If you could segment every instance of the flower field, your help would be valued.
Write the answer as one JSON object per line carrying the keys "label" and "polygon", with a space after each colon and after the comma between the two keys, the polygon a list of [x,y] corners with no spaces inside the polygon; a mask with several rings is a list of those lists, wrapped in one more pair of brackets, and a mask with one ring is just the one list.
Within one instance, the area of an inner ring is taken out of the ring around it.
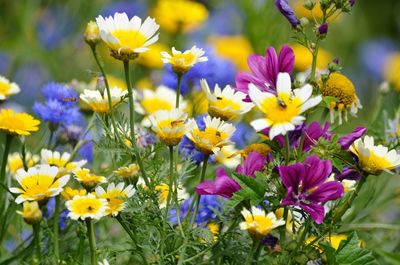
{"label": "flower field", "polygon": [[400,7],[396,1],[316,0],[202,0],[178,0],[84,1],[9,1],[0,10],[0,197],[0,265],[28,264],[39,265],[187,264],[244,265],[266,264],[277,265],[357,265],[400,264],[400,48],[397,38],[399,31],[397,12]]}

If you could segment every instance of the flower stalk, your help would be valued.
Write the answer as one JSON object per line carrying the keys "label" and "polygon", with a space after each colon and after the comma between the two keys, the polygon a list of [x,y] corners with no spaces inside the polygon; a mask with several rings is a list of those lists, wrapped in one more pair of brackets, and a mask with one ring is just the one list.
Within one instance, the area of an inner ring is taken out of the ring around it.
{"label": "flower stalk", "polygon": [[[201,196],[200,194],[196,193],[195,202],[195,208],[191,222],[192,224],[195,222],[196,218],[199,208]],[[210,155],[204,155],[204,157],[200,179],[199,183],[202,183],[204,180],[208,162],[209,156]],[[190,216],[191,210],[190,208],[187,215]],[[193,207],[193,203],[192,202],[191,208]]]}
{"label": "flower stalk", "polygon": [[91,265],[96,265],[98,264],[97,259],[97,253],[96,242],[94,232],[94,227],[93,222],[91,219],[87,219],[89,220],[86,220],[87,230],[87,235],[89,243],[90,252],[91,260]]}
{"label": "flower stalk", "polygon": [[181,74],[177,74],[177,83],[176,98],[176,108],[179,108],[180,94],[181,88],[181,84],[183,75]]}
{"label": "flower stalk", "polygon": [[41,244],[40,231],[40,222],[33,224],[32,229],[33,227],[34,237],[36,253],[36,257],[38,260],[38,264],[41,264],[42,258]]}
{"label": "flower stalk", "polygon": [[55,202],[53,230],[53,237],[54,253],[56,264],[58,264],[60,259],[59,248],[59,224],[60,204],[60,195],[59,195],[55,197]]}

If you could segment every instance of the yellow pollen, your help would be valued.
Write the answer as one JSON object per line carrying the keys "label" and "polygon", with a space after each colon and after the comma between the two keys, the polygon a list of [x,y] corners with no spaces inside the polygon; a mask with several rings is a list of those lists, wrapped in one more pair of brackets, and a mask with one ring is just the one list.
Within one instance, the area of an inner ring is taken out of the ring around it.
{"label": "yellow pollen", "polygon": [[293,118],[299,115],[301,110],[300,108],[302,103],[300,99],[297,98],[291,99],[289,94],[285,93],[280,93],[277,97],[273,97],[265,99],[261,106],[261,110],[266,114],[266,118],[274,124],[279,124],[289,122],[291,122]]}
{"label": "yellow pollen", "polygon": [[339,73],[332,73],[324,85],[320,80],[319,84],[322,95],[327,96],[336,97],[338,105],[343,104],[342,108],[344,107],[348,109],[351,105],[355,103],[357,99],[356,92],[353,83],[345,76]]}
{"label": "yellow pollen", "polygon": [[102,207],[102,203],[99,199],[95,198],[90,198],[84,197],[86,198],[80,198],[75,200],[74,199],[72,204],[71,211],[72,212],[81,216],[88,213],[97,213],[100,209]]}
{"label": "yellow pollen", "polygon": [[111,33],[119,42],[119,44],[111,44],[111,45],[114,50],[118,50],[120,48],[125,48],[134,49],[142,47],[147,40],[147,39],[143,34],[138,31],[130,30],[117,30]]}
{"label": "yellow pollen", "polygon": [[5,95],[9,95],[9,90],[11,89],[11,85],[3,82],[0,82],[0,94]]}

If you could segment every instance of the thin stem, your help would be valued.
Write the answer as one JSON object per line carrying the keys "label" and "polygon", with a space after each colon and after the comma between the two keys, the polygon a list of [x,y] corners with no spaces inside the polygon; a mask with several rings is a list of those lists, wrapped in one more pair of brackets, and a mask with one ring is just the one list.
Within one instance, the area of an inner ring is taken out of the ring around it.
{"label": "thin stem", "polygon": [[103,76],[107,94],[108,105],[109,109],[109,115],[111,119],[111,121],[115,134],[118,135],[117,127],[116,124],[113,113],[113,108],[111,96],[110,89],[107,77],[104,69],[98,57],[97,51],[95,45],[90,45],[91,49],[92,52],[96,62]]}
{"label": "thin stem", "polygon": [[60,259],[59,248],[59,223],[60,203],[60,195],[57,195],[55,199],[54,219],[53,228],[53,235],[54,253],[56,261],[56,264],[58,264]]}
{"label": "thin stem", "polygon": [[12,135],[7,134],[6,137],[5,148],[4,148],[2,164],[1,165],[0,179],[0,183],[4,183],[5,178],[6,174],[6,169],[8,158],[8,156],[10,149],[13,137]]}
{"label": "thin stem", "polygon": [[290,146],[288,133],[286,133],[285,138],[285,160],[286,164],[289,164],[290,156]]}
{"label": "thin stem", "polygon": [[91,265],[98,265],[97,258],[96,239],[95,241],[94,228],[93,223],[91,219],[89,219],[86,221],[87,229],[87,234],[89,242],[90,251],[91,259]]}
{"label": "thin stem", "polygon": [[[0,172],[0,185],[6,189],[8,192],[11,184],[11,178],[9,177],[5,181],[6,175],[6,169],[8,158],[8,156],[13,138],[13,136],[8,134],[6,136],[5,147],[4,149],[2,162]],[[4,192],[5,193],[1,193],[0,197],[1,207],[0,216],[2,221],[1,224],[1,232],[5,231],[6,225],[6,219],[9,202],[7,199],[8,193]],[[0,235],[0,243],[1,243],[4,236],[3,232]]]}
{"label": "thin stem", "polygon": [[84,244],[85,238],[82,234],[79,239],[78,254],[78,258],[79,264],[84,264]]}
{"label": "thin stem", "polygon": [[130,76],[129,64],[129,60],[124,60],[126,61],[123,61],[126,83],[128,91],[130,120],[130,132],[132,147],[134,151],[141,172],[147,187],[153,188],[148,178],[144,168],[143,163],[141,159],[139,151],[138,152],[136,144],[135,127],[135,112],[134,107],[133,90],[131,85]]}
{"label": "thin stem", "polygon": [[352,205],[352,203],[354,200],[358,195],[362,187],[365,183],[367,179],[367,175],[363,176],[362,176],[356,188],[350,196],[341,206],[334,214],[333,217],[333,221],[334,223],[339,221],[342,217]]}
{"label": "thin stem", "polygon": [[[209,155],[204,155],[204,157],[202,169],[199,183],[202,183],[205,177],[205,175],[207,167]],[[193,224],[195,222],[199,207],[201,198],[200,194],[196,193],[196,204],[193,216],[191,222]],[[188,215],[190,215],[190,211],[189,210]]]}
{"label": "thin stem", "polygon": [[246,259],[245,265],[251,265],[253,261],[253,257],[261,241],[259,240],[257,240],[253,239],[252,247],[251,248]]}
{"label": "thin stem", "polygon": [[169,189],[166,204],[166,210],[165,215],[164,222],[167,222],[169,214],[171,203],[171,197],[174,189],[173,185],[174,173],[174,155],[173,146],[169,146],[170,165],[169,172]]}
{"label": "thin stem", "polygon": [[41,264],[42,258],[41,244],[40,231],[40,223],[36,223],[33,225],[34,237],[36,249],[36,256],[38,260],[38,264]]}
{"label": "thin stem", "polygon": [[136,247],[140,250],[139,253],[143,261],[143,264],[147,265],[148,263],[146,258],[143,252],[143,249],[139,246],[137,241],[135,237],[119,215],[117,215],[116,218],[123,228],[127,234],[128,234],[135,246]]}
{"label": "thin stem", "polygon": [[177,83],[176,98],[176,108],[179,108],[179,102],[180,96],[181,86],[182,76],[184,75],[180,74],[177,74]]}
{"label": "thin stem", "polygon": [[[286,240],[286,225],[282,226],[281,228],[280,233],[280,245],[283,246]],[[286,224],[286,222],[288,214],[288,209],[286,206],[284,209],[283,218],[284,222],[285,220],[285,224]]]}
{"label": "thin stem", "polygon": [[314,85],[316,77],[316,71],[317,63],[318,53],[320,42],[319,36],[316,41],[314,49],[312,55],[312,65],[310,77],[310,82],[313,86]]}

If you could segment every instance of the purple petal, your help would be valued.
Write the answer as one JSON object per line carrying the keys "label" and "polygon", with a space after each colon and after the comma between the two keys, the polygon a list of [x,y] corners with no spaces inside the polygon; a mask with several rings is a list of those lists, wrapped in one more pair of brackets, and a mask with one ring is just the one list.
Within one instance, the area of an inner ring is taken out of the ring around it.
{"label": "purple petal", "polygon": [[344,150],[348,150],[348,148],[352,145],[354,141],[362,137],[366,132],[366,128],[364,127],[356,127],[353,132],[352,132],[347,135],[340,137],[338,141],[339,145],[341,145],[342,149]]}
{"label": "purple petal", "polygon": [[323,222],[325,214],[325,211],[323,206],[315,203],[309,204],[301,203],[299,206],[310,215],[313,220],[318,224],[320,224]]}
{"label": "purple petal", "polygon": [[280,51],[279,57],[278,58],[279,72],[284,72],[291,73],[294,67],[295,57],[293,50],[289,46],[285,44],[286,45],[283,45]]}
{"label": "purple petal", "polygon": [[325,181],[328,177],[332,171],[332,165],[330,161],[326,160],[320,160],[320,159],[317,155],[312,155],[306,159],[304,163],[305,169],[306,171],[304,176],[305,176],[302,180],[302,189],[305,191],[313,188],[316,187],[325,182]]}
{"label": "purple petal", "polygon": [[279,72],[278,57],[274,48],[270,46],[267,50],[265,57],[266,71],[265,79],[267,83],[274,87],[276,87],[276,83],[278,74]]}
{"label": "purple petal", "polygon": [[[332,135],[329,131],[329,123],[326,122],[323,129],[319,123],[314,121],[307,128],[304,133],[303,151],[307,152],[315,145],[318,140],[322,137],[328,140],[332,139]],[[300,144],[300,138],[296,143],[297,148]]]}
{"label": "purple petal", "polygon": [[237,169],[236,167],[236,172],[245,175],[255,178],[255,172],[257,171],[261,171],[263,168],[267,160],[268,159],[257,152],[251,152],[247,157],[244,162],[243,165],[238,165]]}
{"label": "purple petal", "polygon": [[288,193],[285,198],[281,201],[281,205],[289,205],[296,206],[297,204],[295,198],[293,196],[293,191],[292,187],[289,187],[288,189]]}
{"label": "purple petal", "polygon": [[294,28],[296,28],[300,23],[299,19],[296,16],[293,10],[289,5],[287,1],[288,0],[276,0],[275,3],[275,5],[281,13],[289,22],[292,26]]}
{"label": "purple petal", "polygon": [[361,175],[356,171],[350,168],[344,167],[342,171],[343,172],[338,172],[338,170],[334,170],[337,171],[336,178],[336,179],[341,181],[341,180],[345,179],[352,180],[359,180],[361,177]]}
{"label": "purple petal", "polygon": [[216,179],[217,180],[213,181],[208,180],[201,183],[196,187],[196,192],[201,195],[218,195],[222,196],[226,198],[231,198],[234,192],[235,192],[241,189],[240,185],[234,180],[229,177],[226,172],[223,168],[219,168],[216,172]]}
{"label": "purple petal", "polygon": [[257,54],[253,54],[248,57],[248,65],[252,72],[253,72],[254,76],[260,79],[264,79],[264,77],[266,74],[266,68],[265,61],[264,57],[261,56]]}
{"label": "purple petal", "polygon": [[344,192],[344,188],[342,184],[339,182],[335,181],[331,181],[322,184],[316,189],[308,196],[307,195],[307,200],[315,202],[324,202],[337,199],[343,196]]}
{"label": "purple petal", "polygon": [[286,166],[282,166],[278,167],[279,173],[281,177],[283,185],[288,189],[291,188],[297,195],[298,191],[298,188],[300,184],[301,179],[305,178],[306,171],[304,165],[301,163],[297,163],[292,165]]}
{"label": "purple petal", "polygon": [[267,90],[265,86],[265,81],[254,76],[248,73],[239,73],[236,77],[235,81],[236,83],[236,87],[235,89],[244,93],[248,94],[248,87],[250,83],[252,83],[264,91]]}

